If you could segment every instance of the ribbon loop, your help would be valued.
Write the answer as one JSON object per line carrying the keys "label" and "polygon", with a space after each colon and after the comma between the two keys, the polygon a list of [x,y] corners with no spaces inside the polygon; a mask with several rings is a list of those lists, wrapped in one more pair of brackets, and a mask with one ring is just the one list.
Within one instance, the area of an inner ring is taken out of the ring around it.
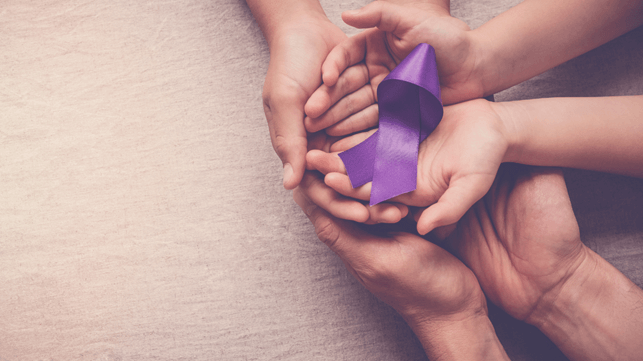
{"label": "ribbon loop", "polygon": [[443,114],[438,75],[434,48],[427,44],[420,44],[378,85],[379,129],[367,139],[353,148],[339,154],[346,168],[351,184],[355,188],[372,181],[370,204],[371,206],[399,195],[415,190],[417,186],[417,168],[419,144],[438,126]]}

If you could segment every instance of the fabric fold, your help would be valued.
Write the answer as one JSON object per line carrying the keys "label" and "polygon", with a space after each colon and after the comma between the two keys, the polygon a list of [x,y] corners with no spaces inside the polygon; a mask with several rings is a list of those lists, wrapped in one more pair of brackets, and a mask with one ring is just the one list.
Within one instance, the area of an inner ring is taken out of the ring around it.
{"label": "fabric fold", "polygon": [[354,147],[339,154],[345,166],[353,189],[372,181],[370,205],[374,205],[399,195],[415,190],[417,186],[417,169],[419,144],[436,128],[442,118],[443,112],[437,68],[434,48],[427,44],[420,44],[378,85],[379,129],[366,140]]}

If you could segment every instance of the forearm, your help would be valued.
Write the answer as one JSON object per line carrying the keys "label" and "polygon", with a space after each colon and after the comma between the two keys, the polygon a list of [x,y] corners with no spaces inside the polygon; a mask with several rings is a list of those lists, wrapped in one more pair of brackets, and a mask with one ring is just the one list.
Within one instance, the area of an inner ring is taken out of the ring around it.
{"label": "forearm", "polygon": [[528,321],[536,326],[545,334],[572,360],[639,360],[643,352],[643,291],[610,264],[588,248],[587,257],[573,276],[568,279],[559,291],[544,299]]}
{"label": "forearm", "polygon": [[643,96],[621,96],[616,97],[582,98],[549,98],[492,104],[505,125],[509,140],[509,148],[503,161],[532,165],[570,167],[643,177],[643,109]]}
{"label": "forearm", "polygon": [[603,44],[643,24],[643,1],[637,0],[571,0],[567,1],[549,0],[527,0],[491,20],[471,33],[474,44],[478,44],[479,64],[486,95],[494,93],[519,83]]}
{"label": "forearm", "polygon": [[438,361],[459,360],[510,360],[497,337],[493,326],[486,314],[461,320],[439,321],[428,322],[423,324],[416,324],[407,321],[422,344],[429,359]]}
{"label": "forearm", "polygon": [[327,19],[323,9],[318,0],[246,0],[249,7],[268,43],[270,45],[276,35],[281,29],[289,26],[289,24],[312,18],[323,19]]}

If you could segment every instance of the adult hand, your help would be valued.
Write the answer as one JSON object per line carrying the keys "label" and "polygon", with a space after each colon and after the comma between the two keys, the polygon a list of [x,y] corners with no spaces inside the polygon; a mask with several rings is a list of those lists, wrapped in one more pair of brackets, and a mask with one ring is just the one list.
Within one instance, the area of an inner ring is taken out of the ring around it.
{"label": "adult hand", "polygon": [[455,252],[474,272],[489,299],[517,319],[530,322],[535,311],[557,294],[588,255],[589,250],[581,243],[579,230],[561,171],[556,169],[538,168],[508,163],[501,167],[496,180],[488,194],[468,211],[448,238],[447,243]]}
{"label": "adult hand", "polygon": [[279,27],[271,36],[270,47],[271,58],[263,90],[264,111],[268,122],[273,147],[284,164],[284,188],[293,189],[299,184],[305,169],[305,156],[307,149],[307,135],[304,126],[304,104],[321,83],[321,66],[328,53],[338,44],[346,38],[345,34],[327,19],[317,16],[309,16],[297,19]]}
{"label": "adult hand", "polygon": [[515,164],[504,164],[491,191],[464,216],[446,242],[474,272],[489,299],[514,317],[536,326],[546,335],[572,360],[639,360],[643,349],[643,311],[640,307],[643,301],[643,290],[581,242],[579,230],[561,172],[554,169],[536,168]]}
{"label": "adult hand", "polygon": [[492,359],[499,359],[506,356],[487,317],[486,300],[473,273],[451,254],[438,246],[418,236],[402,232],[383,232],[353,223],[335,218],[313,203],[309,197],[312,191],[303,184],[294,191],[294,198],[312,222],[321,241],[340,257],[350,272],[371,292],[398,311],[419,337],[430,359],[481,359],[483,354]]}
{"label": "adult hand", "polygon": [[377,107],[372,105],[377,99],[377,87],[390,71],[420,43],[429,43],[436,49],[437,63],[442,89],[442,98],[445,104],[458,102],[484,96],[484,87],[476,68],[479,52],[469,35],[469,28],[464,22],[451,16],[447,4],[407,4],[403,6],[380,1],[376,1],[359,10],[345,12],[342,17],[347,24],[360,28],[378,28],[367,30],[343,42],[331,52],[322,67],[324,84],[312,95],[305,108],[307,116],[305,123],[308,130],[314,132],[328,127],[327,132],[333,135],[343,135],[377,125]]}

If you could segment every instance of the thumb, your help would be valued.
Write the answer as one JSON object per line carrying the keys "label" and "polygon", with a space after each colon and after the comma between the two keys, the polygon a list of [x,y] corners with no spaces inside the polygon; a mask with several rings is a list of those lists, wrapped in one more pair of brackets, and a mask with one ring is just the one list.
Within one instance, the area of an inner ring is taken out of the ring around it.
{"label": "thumb", "polygon": [[399,5],[381,1],[376,1],[367,5],[360,9],[347,11],[342,14],[342,18],[346,24],[358,28],[369,28],[376,27],[383,31],[392,33],[396,35],[402,35],[411,27],[405,19],[408,17],[403,14],[409,10]]}
{"label": "thumb", "polygon": [[304,127],[304,120],[303,102],[298,102],[290,96],[272,96],[268,102],[264,103],[265,111],[268,122],[272,144],[275,151],[282,161],[284,167],[283,184],[286,189],[294,189],[300,182],[303,176],[306,164],[305,159],[307,151],[307,134]]}
{"label": "thumb", "polygon": [[293,193],[293,197],[295,201],[302,209],[314,226],[316,234],[320,240],[342,259],[345,263],[350,264],[353,252],[359,236],[351,231],[351,224],[347,221],[337,219],[315,204],[308,198],[300,188],[296,188]]}
{"label": "thumb", "polygon": [[438,202],[423,210],[418,220],[417,227],[418,233],[424,235],[438,227],[446,226],[454,224],[460,220],[464,215],[477,201],[483,197],[491,186],[493,180],[493,176],[489,182],[485,179],[478,179],[472,180],[467,177],[452,182],[449,187],[440,198]]}

